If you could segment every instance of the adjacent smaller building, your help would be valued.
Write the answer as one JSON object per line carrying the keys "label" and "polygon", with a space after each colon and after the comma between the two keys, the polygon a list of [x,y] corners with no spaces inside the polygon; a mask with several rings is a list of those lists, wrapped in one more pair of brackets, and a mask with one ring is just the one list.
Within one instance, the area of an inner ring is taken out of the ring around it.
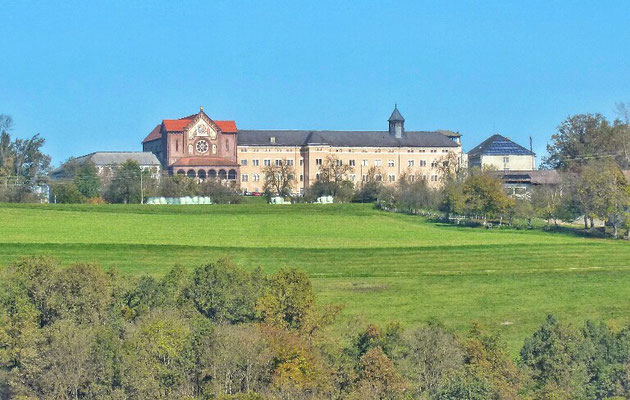
{"label": "adjacent smaller building", "polygon": [[493,167],[501,171],[530,171],[535,170],[535,158],[536,156],[534,152],[512,141],[508,138],[496,133],[468,152],[468,164],[471,168],[476,167],[481,168],[489,166]]}
{"label": "adjacent smaller building", "polygon": [[[98,171],[101,179],[107,179],[112,177],[114,169],[125,162],[131,160],[137,162],[142,169],[152,171],[153,178],[158,178],[161,173],[161,163],[153,153],[145,152],[95,152],[73,159],[73,161],[80,164],[90,162],[94,164]],[[64,163],[63,165],[54,170],[51,174],[52,180],[59,180],[68,178],[67,163]]]}

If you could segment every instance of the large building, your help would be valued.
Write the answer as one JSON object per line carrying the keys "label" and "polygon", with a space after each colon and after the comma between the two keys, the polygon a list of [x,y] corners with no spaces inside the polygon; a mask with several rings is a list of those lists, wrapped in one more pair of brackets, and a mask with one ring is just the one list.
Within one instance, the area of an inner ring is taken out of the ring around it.
{"label": "large building", "polygon": [[426,180],[436,187],[440,179],[440,166],[446,159],[459,161],[461,157],[460,134],[450,131],[405,131],[405,121],[396,106],[388,121],[390,129],[383,131],[250,130],[238,130],[234,121],[214,121],[201,109],[199,113],[175,120],[164,120],[152,130],[143,142],[143,151],[154,153],[165,169],[173,174],[181,174],[200,179],[216,179],[237,184],[245,191],[258,192],[263,190],[265,166],[283,164],[295,167],[296,191],[301,193],[317,180],[319,170],[328,156],[334,156],[338,162],[350,166],[351,170],[347,178],[358,185],[367,178],[368,170],[373,167],[378,171],[378,178],[386,182],[396,182],[403,173]]}
{"label": "large building", "polygon": [[491,167],[501,171],[530,171],[535,170],[535,153],[503,136],[496,134],[490,137],[468,152],[468,164],[471,168],[476,167],[480,168],[487,167]]}

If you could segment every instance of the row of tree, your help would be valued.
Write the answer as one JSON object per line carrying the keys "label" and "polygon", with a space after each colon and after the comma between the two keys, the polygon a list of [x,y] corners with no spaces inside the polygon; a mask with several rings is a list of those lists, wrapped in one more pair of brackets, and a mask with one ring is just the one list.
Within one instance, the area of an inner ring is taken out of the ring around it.
{"label": "row of tree", "polygon": [[98,203],[102,202],[130,204],[135,203],[141,203],[143,199],[152,196],[174,197],[195,196],[210,196],[215,203],[238,203],[241,199],[240,193],[234,185],[227,184],[212,180],[207,180],[202,182],[184,175],[157,175],[156,171],[141,168],[137,161],[129,160],[101,175],[93,163],[70,160],[64,164],[64,177],[52,183],[51,188],[51,197],[53,202],[60,203]]}
{"label": "row of tree", "polygon": [[134,279],[91,265],[79,264],[64,268],[48,258],[27,258],[0,271],[0,397],[26,399],[323,399],[599,399],[630,396],[630,328],[614,331],[603,324],[587,322],[582,329],[573,329],[551,316],[525,342],[517,359],[511,357],[499,335],[474,324],[466,335],[456,335],[435,321],[413,329],[404,329],[396,322],[383,327],[349,321],[342,339],[325,329],[336,317],[342,307],[318,305],[308,276],[295,270],[284,269],[267,276],[259,270],[242,270],[225,259],[190,270],[175,267],[160,279],[147,276]]}

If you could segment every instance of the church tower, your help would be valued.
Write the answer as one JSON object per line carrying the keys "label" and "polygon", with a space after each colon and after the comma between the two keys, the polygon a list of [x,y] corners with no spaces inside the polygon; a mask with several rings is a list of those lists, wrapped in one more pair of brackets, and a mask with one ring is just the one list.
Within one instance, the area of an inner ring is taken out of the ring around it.
{"label": "church tower", "polygon": [[389,133],[397,138],[402,138],[404,131],[404,119],[397,108],[396,104],[395,107],[389,119]]}

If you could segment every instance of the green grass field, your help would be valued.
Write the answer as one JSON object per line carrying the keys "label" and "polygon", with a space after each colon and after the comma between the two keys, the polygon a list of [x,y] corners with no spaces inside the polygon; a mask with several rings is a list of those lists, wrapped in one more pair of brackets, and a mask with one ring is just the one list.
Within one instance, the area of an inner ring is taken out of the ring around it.
{"label": "green grass field", "polygon": [[630,322],[630,242],[582,238],[567,234],[520,230],[488,230],[430,223],[420,217],[376,211],[371,205],[305,205],[275,206],[256,204],[198,206],[52,205],[4,205],[0,206],[0,264],[5,265],[24,255],[42,254],[51,255],[65,262],[95,262],[105,267],[116,267],[123,273],[160,275],[176,263],[191,267],[226,256],[245,268],[261,267],[268,272],[283,267],[295,267],[306,271],[312,278],[320,300],[324,303],[344,303],[346,307],[335,329],[341,330],[346,319],[354,315],[379,324],[398,319],[406,326],[417,325],[435,317],[454,329],[463,333],[473,320],[502,333],[515,352],[550,312],[578,325],[585,319],[603,319],[618,327]]}

